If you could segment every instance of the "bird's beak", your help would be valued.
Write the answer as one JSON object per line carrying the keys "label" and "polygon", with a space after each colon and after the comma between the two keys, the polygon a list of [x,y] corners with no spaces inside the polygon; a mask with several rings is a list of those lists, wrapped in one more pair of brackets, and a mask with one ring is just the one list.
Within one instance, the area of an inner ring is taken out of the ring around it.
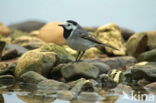
{"label": "bird's beak", "polygon": [[63,27],[65,26],[62,24],[57,25]]}

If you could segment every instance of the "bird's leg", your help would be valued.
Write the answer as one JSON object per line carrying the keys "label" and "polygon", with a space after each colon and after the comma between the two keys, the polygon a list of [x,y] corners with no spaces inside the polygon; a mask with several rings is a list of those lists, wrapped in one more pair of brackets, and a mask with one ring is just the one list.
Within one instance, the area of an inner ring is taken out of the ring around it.
{"label": "bird's leg", "polygon": [[83,55],[84,55],[85,51],[81,51],[80,54],[80,55],[77,61],[79,61]]}
{"label": "bird's leg", "polygon": [[78,51],[77,58],[76,56],[76,61],[78,61],[81,53],[81,51]]}

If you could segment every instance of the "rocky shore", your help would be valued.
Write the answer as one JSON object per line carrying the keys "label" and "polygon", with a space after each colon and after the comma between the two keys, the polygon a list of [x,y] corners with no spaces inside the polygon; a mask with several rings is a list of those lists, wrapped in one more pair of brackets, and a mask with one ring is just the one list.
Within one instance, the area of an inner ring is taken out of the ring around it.
{"label": "rocky shore", "polygon": [[[105,43],[110,45],[120,50],[114,50],[110,48],[104,47],[92,48],[87,50],[81,61],[75,63],[75,59],[77,52],[66,46],[62,35],[63,29],[57,26],[60,22],[45,23],[41,22],[29,22],[31,21],[9,26],[8,27],[1,23],[0,26],[0,87],[6,86],[6,88],[19,88],[25,91],[31,91],[31,94],[34,95],[38,93],[50,95],[55,94],[57,98],[53,99],[47,96],[47,101],[54,101],[58,98],[73,101],[77,99],[83,100],[86,99],[89,101],[96,101],[101,100],[105,101],[109,100],[108,91],[113,91],[116,93],[122,93],[122,91],[126,91],[127,93],[132,90],[137,91],[141,91],[141,93],[150,92],[154,93],[155,88],[156,84],[156,31],[138,32],[136,33],[130,30],[121,28],[119,25],[113,24],[104,25],[97,27],[84,27],[87,31],[93,35],[98,39],[104,43]],[[26,102],[30,97],[17,95],[20,99]],[[111,101],[118,100],[115,96]],[[3,90],[1,94],[5,91]],[[37,97],[33,99],[37,99]]]}

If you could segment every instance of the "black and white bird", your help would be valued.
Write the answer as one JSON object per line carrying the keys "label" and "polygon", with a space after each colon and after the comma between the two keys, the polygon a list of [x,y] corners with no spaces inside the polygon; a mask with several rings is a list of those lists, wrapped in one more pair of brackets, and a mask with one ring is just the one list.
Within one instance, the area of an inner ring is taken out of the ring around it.
{"label": "black and white bird", "polygon": [[119,50],[113,47],[103,43],[94,38],[93,36],[86,31],[76,22],[72,20],[68,20],[63,24],[58,25],[62,27],[63,27],[64,30],[63,34],[65,41],[66,42],[68,46],[77,51],[78,51],[78,54],[76,58],[76,61],[79,61],[87,49],[91,48],[92,47],[100,46],[104,46],[114,49]]}

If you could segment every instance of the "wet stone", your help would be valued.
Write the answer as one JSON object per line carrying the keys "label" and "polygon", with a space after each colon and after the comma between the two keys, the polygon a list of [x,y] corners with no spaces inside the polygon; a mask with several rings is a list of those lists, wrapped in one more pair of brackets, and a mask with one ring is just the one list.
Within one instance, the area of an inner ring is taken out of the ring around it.
{"label": "wet stone", "polygon": [[61,69],[61,73],[64,78],[68,80],[75,80],[81,78],[79,77],[90,78],[95,78],[93,79],[97,78],[97,77],[99,73],[99,69],[94,66],[93,64],[85,62],[77,62],[73,63],[69,63],[62,68]]}
{"label": "wet stone", "polygon": [[143,79],[147,80],[151,82],[155,82],[156,80],[156,63],[154,62],[150,62],[142,65],[137,65],[130,67],[126,72],[125,70],[124,75],[126,79],[125,81],[127,82],[131,82],[136,81]]}
{"label": "wet stone", "polygon": [[1,75],[0,78],[0,86],[6,85],[10,85],[11,83],[11,85],[15,83],[16,81],[14,76],[10,75]]}

